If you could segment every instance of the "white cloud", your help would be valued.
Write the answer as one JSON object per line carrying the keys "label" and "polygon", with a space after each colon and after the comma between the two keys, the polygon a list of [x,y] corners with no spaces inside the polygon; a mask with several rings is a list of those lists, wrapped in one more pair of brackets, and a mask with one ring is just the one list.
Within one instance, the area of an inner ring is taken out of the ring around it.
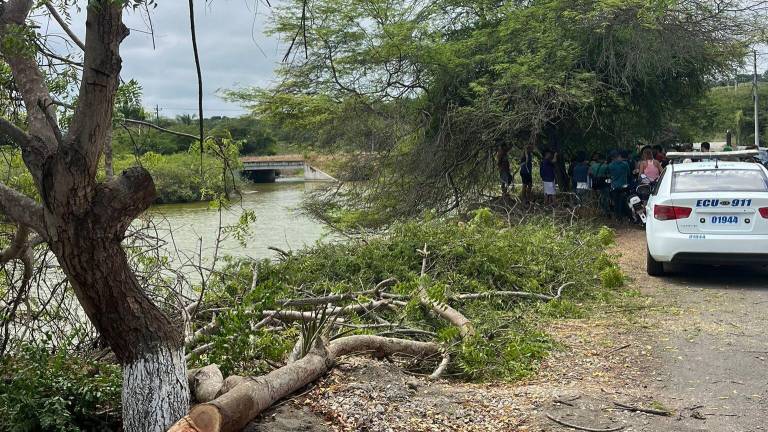
{"label": "white cloud", "polygon": [[[216,95],[217,89],[269,84],[274,79],[274,69],[282,58],[284,49],[275,36],[267,36],[263,34],[272,10],[259,0],[218,0],[207,2],[195,0],[197,38],[203,75],[205,115],[237,115],[244,112],[238,105],[225,102]],[[197,81],[193,55],[187,2],[179,0],[159,0],[155,8],[149,9],[156,47],[153,48],[152,36],[146,33],[150,29],[146,11],[125,11],[124,22],[132,31],[121,47],[123,62],[122,79],[127,80],[133,78],[139,81],[144,90],[144,104],[148,107],[160,106],[162,115],[169,116],[184,113],[195,113],[197,104]],[[85,10],[78,12],[72,10],[72,28],[83,38],[85,26]],[[55,33],[62,33],[55,22],[46,25]]]}

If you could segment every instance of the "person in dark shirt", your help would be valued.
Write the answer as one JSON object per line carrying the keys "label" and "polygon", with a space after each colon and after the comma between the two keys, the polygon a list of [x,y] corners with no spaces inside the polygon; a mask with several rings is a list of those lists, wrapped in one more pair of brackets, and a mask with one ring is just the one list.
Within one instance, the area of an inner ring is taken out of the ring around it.
{"label": "person in dark shirt", "polygon": [[554,205],[556,200],[555,197],[556,193],[555,182],[555,164],[557,161],[557,154],[549,150],[546,150],[540,166],[540,175],[544,186],[545,204]]}
{"label": "person in dark shirt", "polygon": [[608,169],[611,182],[610,185],[610,194],[613,205],[613,210],[615,217],[620,221],[626,213],[625,209],[624,200],[629,185],[628,181],[631,171],[627,162],[623,158],[620,152],[613,151],[611,155],[612,162],[608,165]]}
{"label": "person in dark shirt", "polygon": [[532,196],[532,191],[533,179],[532,175],[533,171],[533,145],[529,144],[525,147],[522,157],[520,159],[520,172],[522,183],[522,190],[521,197],[524,204],[528,204],[531,200]]}
{"label": "person in dark shirt", "polygon": [[582,154],[575,159],[572,165],[572,177],[575,184],[575,190],[578,196],[582,198],[590,191],[589,178],[589,173],[590,167]]}
{"label": "person in dark shirt", "polygon": [[509,187],[512,183],[512,177],[508,155],[509,149],[507,145],[502,145],[497,152],[497,165],[500,177],[502,196],[507,197]]}
{"label": "person in dark shirt", "polygon": [[608,165],[610,161],[606,161],[605,156],[597,152],[592,155],[592,161],[590,166],[589,173],[592,188],[598,201],[599,206],[605,216],[610,216],[610,185],[608,181],[609,177],[608,169]]}

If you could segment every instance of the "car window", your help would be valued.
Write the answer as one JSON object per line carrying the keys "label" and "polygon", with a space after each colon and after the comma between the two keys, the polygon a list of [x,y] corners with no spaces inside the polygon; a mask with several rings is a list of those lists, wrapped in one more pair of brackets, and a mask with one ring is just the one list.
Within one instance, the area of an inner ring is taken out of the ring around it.
{"label": "car window", "polygon": [[761,170],[719,169],[712,169],[708,170],[698,170],[675,172],[672,184],[672,192],[706,192],[729,191],[758,192],[768,192],[768,179]]}

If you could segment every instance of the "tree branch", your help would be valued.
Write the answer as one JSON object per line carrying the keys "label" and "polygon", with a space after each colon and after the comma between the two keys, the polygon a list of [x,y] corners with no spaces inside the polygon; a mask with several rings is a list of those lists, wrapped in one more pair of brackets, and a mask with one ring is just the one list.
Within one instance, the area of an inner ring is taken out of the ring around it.
{"label": "tree branch", "polygon": [[32,142],[32,138],[24,131],[8,120],[0,117],[0,133],[6,136],[17,145],[22,148],[29,147]]}
{"label": "tree branch", "polygon": [[143,126],[151,128],[167,133],[179,136],[193,139],[199,142],[200,137],[193,135],[181,132],[179,132],[164,128],[148,122],[138,120],[130,119],[124,119],[122,123],[126,123],[133,124]]}
{"label": "tree branch", "polygon": [[424,249],[418,251],[423,255],[421,274],[419,281],[419,299],[422,305],[429,308],[439,316],[458,328],[463,339],[464,338],[475,336],[475,329],[471,321],[464,316],[461,312],[442,302],[431,300],[426,289],[425,282],[427,267],[428,254],[427,245],[425,244]]}
{"label": "tree branch", "polygon": [[156,198],[156,191],[152,177],[144,167],[133,167],[124,171],[112,180],[99,185],[94,200],[93,213],[103,225],[113,227],[113,235],[122,236],[130,223],[150,206]]}
{"label": "tree branch", "polygon": [[4,264],[10,261],[10,260],[20,258],[26,249],[27,247],[27,241],[29,234],[29,229],[23,225],[19,225],[13,238],[10,245],[0,253],[0,265]]}
{"label": "tree branch", "polygon": [[[6,48],[6,43],[0,46],[5,60],[10,67],[15,82],[24,101],[29,127],[29,134],[39,138],[47,150],[52,153],[55,149],[56,139],[54,131],[50,128],[48,118],[51,117],[56,118],[50,103],[51,98],[47,87],[34,55],[27,55],[12,47]],[[33,5],[33,0],[11,0],[5,3],[0,18],[0,37],[4,37],[7,33],[8,26],[15,26],[24,27],[26,19]],[[37,159],[41,161],[45,156],[45,151],[42,155],[38,155]],[[40,105],[51,111],[46,114]]]}
{"label": "tree branch", "polygon": [[58,22],[61,27],[71,39],[81,50],[85,51],[85,44],[80,40],[78,36],[74,33],[66,22],[56,10],[54,6],[49,1],[45,1],[45,5],[48,10],[53,18]]}
{"label": "tree branch", "polygon": [[30,198],[9,187],[0,182],[0,212],[6,216],[12,221],[19,224],[25,225],[35,231],[44,239],[48,238],[45,228],[43,210],[42,206]]}
{"label": "tree branch", "polygon": [[87,19],[83,75],[80,87],[78,101],[67,138],[67,153],[82,159],[87,169],[89,178],[94,178],[98,169],[98,160],[112,124],[112,117],[115,94],[118,87],[121,62],[119,51],[120,42],[130,33],[122,21],[122,3],[106,0],[90,1],[87,7]]}

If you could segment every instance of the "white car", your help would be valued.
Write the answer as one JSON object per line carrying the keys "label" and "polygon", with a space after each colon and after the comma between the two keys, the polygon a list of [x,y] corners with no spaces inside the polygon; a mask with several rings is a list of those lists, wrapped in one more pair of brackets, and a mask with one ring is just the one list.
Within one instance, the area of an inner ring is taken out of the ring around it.
{"label": "white car", "polygon": [[665,170],[648,201],[646,208],[648,217],[646,228],[647,246],[647,274],[654,276],[664,275],[664,263],[735,264],[759,264],[768,265],[768,170],[759,163],[711,160],[703,162],[671,163]]}

